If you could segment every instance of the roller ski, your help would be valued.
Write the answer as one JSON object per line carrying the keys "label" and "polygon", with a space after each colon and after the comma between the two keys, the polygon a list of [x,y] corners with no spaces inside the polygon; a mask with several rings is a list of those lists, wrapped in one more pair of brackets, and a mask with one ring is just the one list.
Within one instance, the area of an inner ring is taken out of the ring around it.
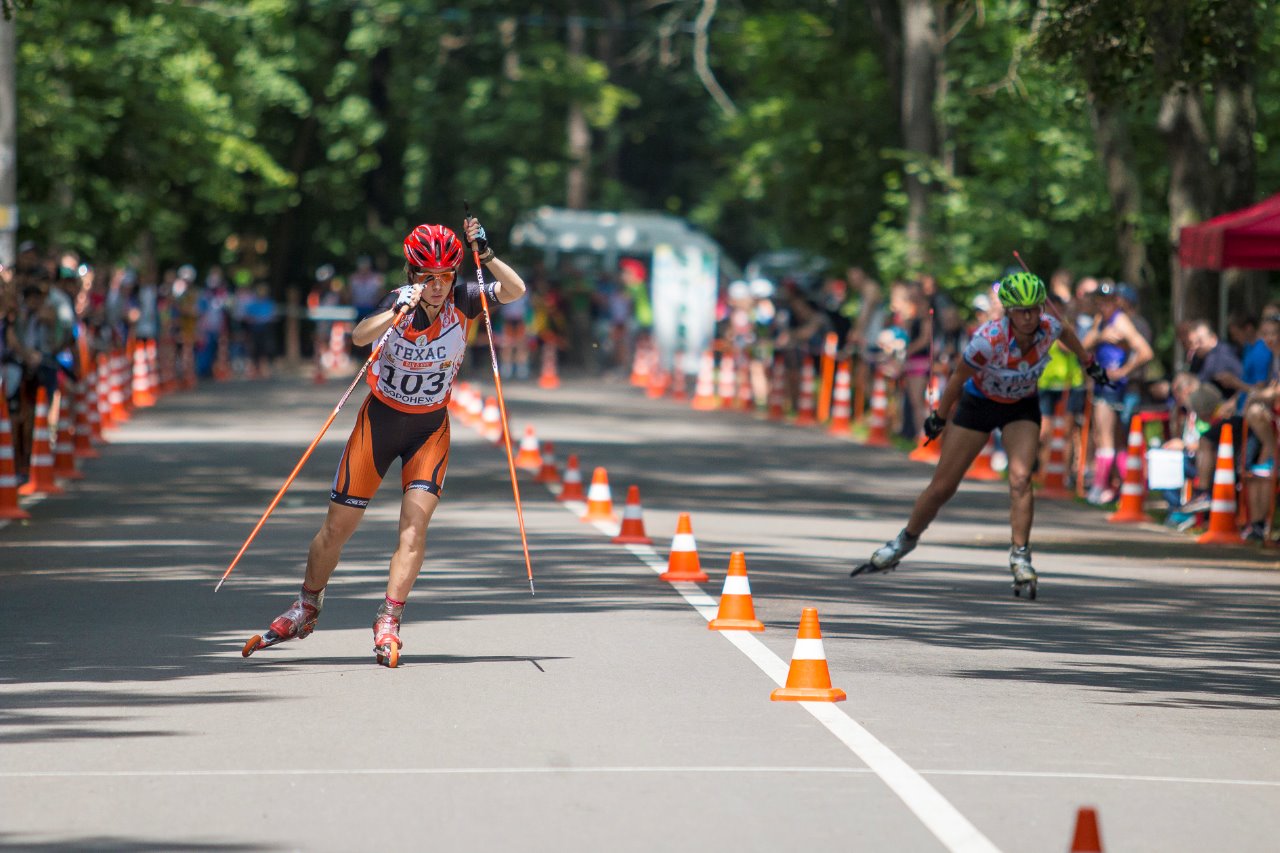
{"label": "roller ski", "polygon": [[891,540],[874,552],[868,561],[861,564],[851,571],[850,576],[854,577],[863,574],[871,574],[890,571],[896,568],[903,558],[915,548],[918,543],[919,538],[908,534],[904,527],[895,539]]}
{"label": "roller ski", "polygon": [[378,664],[393,669],[398,666],[402,644],[399,634],[403,609],[403,604],[394,605],[384,600],[378,611],[373,624],[374,644],[374,653]]}
{"label": "roller ski", "polygon": [[1009,556],[1010,568],[1013,578],[1012,590],[1015,597],[1021,597],[1024,588],[1030,601],[1037,598],[1038,576],[1031,564],[1031,554],[1029,546],[1012,546]]}
{"label": "roller ski", "polygon": [[242,650],[242,656],[247,657],[255,652],[295,638],[304,639],[312,633],[323,606],[324,592],[312,593],[304,589],[292,606],[272,622],[268,630],[263,635],[255,635],[247,641]]}

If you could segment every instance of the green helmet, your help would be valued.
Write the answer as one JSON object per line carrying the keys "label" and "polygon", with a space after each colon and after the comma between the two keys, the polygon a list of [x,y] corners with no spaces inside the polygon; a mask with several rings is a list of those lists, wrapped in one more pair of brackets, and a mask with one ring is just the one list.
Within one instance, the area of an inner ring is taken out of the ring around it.
{"label": "green helmet", "polygon": [[1047,293],[1044,282],[1037,276],[1028,272],[1019,272],[1008,275],[999,284],[998,297],[1004,308],[1028,308],[1040,305],[1046,301]]}

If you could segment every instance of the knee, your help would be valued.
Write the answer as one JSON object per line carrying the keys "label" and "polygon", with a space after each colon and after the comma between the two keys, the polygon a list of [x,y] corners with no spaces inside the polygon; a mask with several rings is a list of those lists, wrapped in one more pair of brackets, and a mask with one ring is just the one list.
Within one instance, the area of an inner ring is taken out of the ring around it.
{"label": "knee", "polygon": [[1029,472],[1019,472],[1015,473],[1010,470],[1008,481],[1010,495],[1015,498],[1021,498],[1025,497],[1031,493],[1031,486],[1032,480]]}

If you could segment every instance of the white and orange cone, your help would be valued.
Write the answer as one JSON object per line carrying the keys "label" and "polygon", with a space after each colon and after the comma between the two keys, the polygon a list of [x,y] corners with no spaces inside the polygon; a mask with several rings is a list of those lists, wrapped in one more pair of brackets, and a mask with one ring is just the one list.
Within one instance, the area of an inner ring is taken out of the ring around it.
{"label": "white and orange cone", "polygon": [[93,445],[93,429],[92,420],[96,413],[96,405],[93,400],[92,384],[87,378],[76,385],[74,416],[75,431],[74,451],[77,459],[96,458],[100,455]]}
{"label": "white and orange cone", "polygon": [[633,363],[629,379],[629,383],[634,387],[647,389],[649,385],[649,375],[653,362],[649,357],[649,349],[646,345],[638,344],[635,348],[633,355]]}
{"label": "white and orange cone", "polygon": [[690,404],[694,410],[704,411],[717,409],[718,404],[714,383],[715,365],[714,354],[709,350],[705,350],[702,355],[693,398]]}
{"label": "white and orange cone", "polygon": [[557,364],[558,358],[556,347],[552,345],[544,343],[542,347],[540,375],[538,381],[538,388],[546,390],[553,390],[560,387],[560,381]]}
{"label": "white and orange cone", "polygon": [[1236,503],[1232,425],[1227,423],[1221,427],[1215,472],[1213,481],[1208,529],[1196,541],[1201,544],[1240,544],[1241,540],[1235,518],[1237,510]]}
{"label": "white and orange cone", "polygon": [[18,502],[18,491],[12,430],[8,414],[7,396],[4,391],[3,383],[0,381],[0,518],[13,520],[30,519],[30,514],[21,508]]}
{"label": "white and orange cone", "polygon": [[816,375],[812,357],[807,357],[802,366],[796,418],[793,423],[798,426],[810,426],[817,423],[815,405],[815,391]]}
{"label": "white and orange cone", "polygon": [[562,485],[562,489],[556,500],[561,502],[578,501],[586,501],[586,496],[583,489],[577,454],[572,454],[568,457]]}
{"label": "white and orange cone", "polygon": [[735,405],[737,376],[735,370],[735,361],[733,356],[727,353],[721,356],[718,371],[718,386],[717,393],[719,408],[730,409]]}
{"label": "white and orange cone", "polygon": [[523,437],[519,446],[519,450],[514,461],[516,467],[531,471],[539,471],[542,465],[542,456],[539,442],[532,426],[527,426]]}
{"label": "white and orange cone", "polygon": [[828,666],[822,641],[817,608],[803,608],[802,614],[785,687],[773,690],[770,697],[772,701],[819,701],[834,702],[846,700],[847,696],[843,690],[832,687]]}
{"label": "white and orange cone", "polygon": [[607,472],[604,467],[595,467],[592,480],[587,492],[587,507],[580,519],[586,522],[617,522],[617,517],[613,510],[610,487],[608,481]]}
{"label": "white and orange cone", "polygon": [[1064,391],[1052,418],[1051,433],[1043,480],[1040,488],[1037,493],[1037,497],[1058,498],[1070,497],[1071,493],[1067,486],[1067,416],[1066,412],[1067,392]]}
{"label": "white and orange cone", "polygon": [[631,544],[652,545],[653,541],[646,533],[643,521],[643,513],[640,498],[640,493],[637,485],[629,486],[619,533],[611,540],[615,544]]}
{"label": "white and orange cone", "polygon": [[981,451],[964,475],[963,479],[983,481],[994,481],[1000,479],[1000,474],[993,468],[992,461],[995,447],[994,435],[990,435],[988,440],[984,445]]}
{"label": "white and orange cone", "polygon": [[56,482],[53,472],[53,456],[50,441],[50,431],[48,419],[49,409],[47,389],[43,387],[38,388],[36,414],[30,463],[29,481],[18,490],[21,495],[41,494],[52,495],[60,494],[64,491]]}
{"label": "white and orange cone", "polygon": [[885,447],[891,444],[888,434],[888,410],[887,387],[883,374],[877,369],[873,380],[870,410],[867,420],[868,430],[864,443],[868,446]]}
{"label": "white and orange cone", "polygon": [[133,403],[135,407],[150,407],[155,405],[155,400],[152,394],[145,342],[139,341],[133,346],[132,367],[132,391]]}
{"label": "white and orange cone", "polygon": [[481,431],[484,438],[495,444],[501,443],[503,439],[503,431],[498,404],[495,397],[487,397],[481,415]]}
{"label": "white and orange cone", "polygon": [[1117,511],[1108,516],[1108,523],[1134,523],[1151,522],[1151,518],[1144,510],[1146,487],[1143,471],[1143,460],[1145,452],[1141,418],[1136,415],[1131,419],[1124,476]]}
{"label": "white and orange cone", "polygon": [[756,632],[765,630],[763,623],[756,619],[746,567],[744,552],[732,552],[720,599],[717,617],[709,622],[709,630],[744,630]]}
{"label": "white and orange cone", "polygon": [[678,518],[677,529],[672,541],[667,572],[660,575],[660,579],[668,581],[680,581],[700,583],[708,580],[707,575],[701,570],[699,557],[695,540],[692,531],[689,513],[681,513]]}
{"label": "white and orange cone", "polygon": [[750,412],[755,409],[755,400],[752,387],[751,376],[753,361],[745,356],[739,362],[737,379],[738,387],[736,407],[741,411]]}
{"label": "white and orange cone", "polygon": [[72,413],[68,406],[64,406],[55,435],[53,471],[55,478],[74,480],[82,479],[85,475],[77,469],[75,451],[75,430]]}
{"label": "white and orange cone", "polygon": [[841,361],[836,366],[831,417],[827,430],[829,434],[842,436],[848,434],[851,425],[852,409],[852,395],[850,362]]}
{"label": "white and orange cone", "polygon": [[534,482],[552,485],[561,483],[561,479],[557,461],[555,456],[554,443],[550,441],[542,442],[542,463]]}
{"label": "white and orange cone", "polygon": [[482,427],[482,422],[484,407],[484,401],[482,396],[478,390],[472,389],[469,391],[466,408],[466,421],[478,431],[483,432]]}

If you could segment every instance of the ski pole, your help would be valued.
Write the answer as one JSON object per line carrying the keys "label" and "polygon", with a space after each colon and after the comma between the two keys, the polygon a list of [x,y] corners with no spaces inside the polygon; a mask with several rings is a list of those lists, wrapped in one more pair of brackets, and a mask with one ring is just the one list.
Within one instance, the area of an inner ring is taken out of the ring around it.
{"label": "ski pole", "polygon": [[220,589],[281,499],[301,470],[356,387],[361,382],[370,366],[378,356],[391,333],[410,309],[407,305],[397,313],[366,361],[329,416],[263,514],[231,563],[223,574],[215,587],[215,593]]}
{"label": "ski pole", "polygon": [[[469,240],[475,266],[477,280],[491,359],[491,363],[501,421],[503,438],[512,485],[518,523],[531,594],[536,595],[518,485],[505,406],[492,326],[488,304],[484,291],[484,282],[477,244]],[[464,208],[465,218],[470,219],[469,203],[464,200]]]}

